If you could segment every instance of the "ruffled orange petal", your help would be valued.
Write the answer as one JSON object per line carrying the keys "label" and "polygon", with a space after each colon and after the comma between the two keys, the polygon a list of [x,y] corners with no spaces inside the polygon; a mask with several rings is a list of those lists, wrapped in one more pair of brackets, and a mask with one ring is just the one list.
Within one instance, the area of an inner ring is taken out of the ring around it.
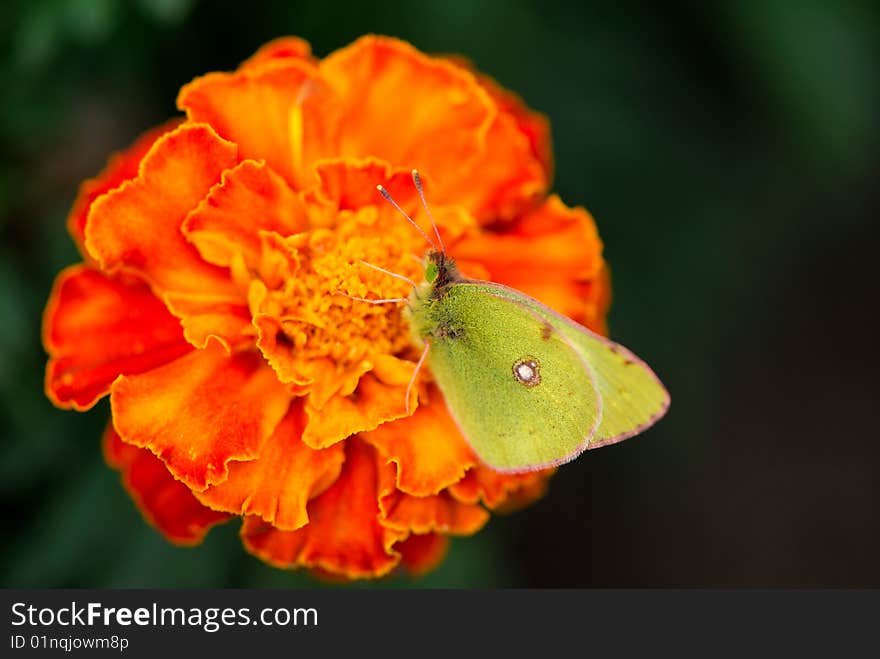
{"label": "ruffled orange petal", "polygon": [[505,514],[517,511],[530,505],[545,495],[549,485],[549,479],[552,474],[544,474],[542,478],[524,479],[515,487],[508,489],[507,496],[504,500],[498,503],[492,508],[493,512],[498,513]]}
{"label": "ruffled orange petal", "polygon": [[[460,56],[447,56],[448,60],[473,72],[479,83],[489,94],[496,106],[497,117],[487,136],[484,157],[473,169],[459,171],[455,181],[449,180],[450,184],[461,184],[468,196],[464,201],[480,217],[491,220],[511,220],[530,203],[541,197],[548,189],[553,176],[553,163],[550,125],[545,115],[530,110],[517,95],[501,87],[491,78],[476,71],[471,62]],[[474,177],[479,177],[480,186],[471,186],[468,181]],[[520,166],[515,169],[509,167],[514,163]]]}
{"label": "ruffled orange petal", "polygon": [[173,478],[161,461],[148,451],[123,443],[111,425],[106,429],[102,442],[105,459],[110,466],[122,472],[122,483],[146,519],[170,541],[182,545],[194,545],[200,543],[208,531],[215,525],[229,520],[231,515],[209,509],[198,502],[186,486]]}
{"label": "ruffled orange petal", "polygon": [[468,235],[450,249],[466,272],[470,263],[476,263],[485,269],[490,280],[525,292],[565,315],[579,320],[599,318],[602,277],[604,266],[601,243],[592,217],[582,208],[568,208],[556,195],[552,195],[539,207],[505,230],[504,234],[488,232]]}
{"label": "ruffled orange petal", "polygon": [[[431,199],[435,203],[460,203],[481,220],[508,219],[546,191],[549,174],[534,153],[528,134],[523,132],[515,116],[499,107],[471,73],[447,60],[428,57],[404,42],[387,37],[367,36],[328,56],[320,65],[320,71],[339,93],[342,115],[339,147],[341,155],[359,157],[373,155],[405,168],[417,167],[438,182]],[[400,102],[401,94],[415,102]]]}
{"label": "ruffled orange petal", "polygon": [[328,359],[315,360],[311,362],[306,381],[308,383],[309,407],[316,412],[322,411],[324,407],[334,396],[349,397],[355,392],[363,375],[371,371],[373,376],[380,382],[388,386],[399,387],[409,383],[414,365],[410,362],[390,355],[377,355],[371,360],[365,360],[352,364],[347,368],[341,369]]}
{"label": "ruffled orange petal", "polygon": [[245,263],[255,270],[258,266],[261,252],[260,231],[272,231],[284,236],[303,231],[308,223],[305,206],[283,179],[263,162],[246,160],[224,173],[220,183],[213,187],[206,197],[184,222],[182,231],[196,247],[205,260],[216,265],[229,266],[235,253],[241,252]]}
{"label": "ruffled orange petal", "polygon": [[429,402],[423,402],[417,411],[411,416],[391,424],[384,424],[372,431],[361,434],[363,439],[374,446],[383,457],[397,465],[397,487],[404,492],[417,496],[433,495],[461,479],[469,468],[477,463],[477,459],[461,434],[446,408],[441,395],[436,389],[431,389]]}
{"label": "ruffled orange petal", "polygon": [[321,157],[335,152],[337,122],[333,106],[329,101],[330,92],[319,79],[316,68],[306,60],[297,58],[261,58],[233,73],[212,73],[197,79],[182,88],[178,98],[178,106],[191,120],[209,123],[221,136],[238,144],[242,158],[263,159],[295,189],[299,189],[308,165]]}
{"label": "ruffled orange petal", "polygon": [[452,172],[473,158],[493,119],[493,103],[471,74],[447,62],[424,55],[405,42],[385,37],[367,36],[330,55],[320,63],[320,71],[338,93],[342,114],[339,155],[356,157],[374,156],[400,167],[417,167],[442,179],[447,172]]}
{"label": "ruffled orange petal", "polygon": [[528,136],[524,135],[514,116],[498,111],[487,133],[481,157],[465,167],[445,173],[443,187],[453,195],[458,192],[459,202],[466,206],[474,216],[487,223],[500,220],[505,221],[516,218],[523,211],[539,202],[548,189],[549,173],[532,152],[532,145]]}
{"label": "ruffled orange petal", "polygon": [[531,147],[531,152],[540,165],[548,184],[553,176],[553,161],[550,122],[544,114],[529,109],[518,95],[502,87],[493,79],[474,70],[471,62],[459,57],[451,57],[450,60],[472,71],[480,84],[488,92],[495,102],[501,114],[509,115],[513,120],[518,131],[525,136]]}
{"label": "ruffled orange petal", "polygon": [[449,487],[449,491],[458,501],[473,504],[482,501],[488,508],[507,510],[522,506],[539,498],[545,492],[548,478],[554,473],[554,469],[518,474],[503,474],[485,466],[479,465],[469,470],[463,479]]}
{"label": "ruffled orange petal", "polygon": [[[308,420],[303,436],[303,442],[314,448],[325,448],[356,433],[372,430],[384,423],[407,416],[406,405],[406,384],[386,383],[376,377],[374,373],[368,373],[359,379],[356,389],[350,395],[345,395],[341,392],[329,398],[322,407],[316,409],[309,398],[306,404],[306,411]],[[416,406],[416,392],[412,390],[410,401],[411,410]]]}
{"label": "ruffled orange petal", "polygon": [[312,61],[310,43],[300,38],[292,36],[284,36],[271,41],[261,47],[241,65],[240,69],[256,68],[268,63],[288,59]]}
{"label": "ruffled orange petal", "polygon": [[446,491],[427,496],[413,496],[399,490],[396,485],[396,467],[384,460],[379,471],[379,498],[380,522],[387,527],[405,533],[410,532],[420,534],[435,532],[457,535],[469,535],[477,531],[488,521],[489,515],[484,508],[473,503],[466,503],[454,498]]}
{"label": "ruffled orange petal", "polygon": [[356,158],[348,158],[330,158],[316,163],[315,170],[317,184],[315,189],[309,191],[310,195],[332,204],[334,210],[349,210],[376,205],[390,213],[396,212],[381,197],[375,187],[381,183],[405,210],[413,210],[418,206],[417,194],[413,185],[409,169],[394,168],[386,161],[374,157]]}
{"label": "ruffled orange petal", "polygon": [[150,450],[165,462],[170,472],[194,490],[204,490],[207,486],[224,481],[228,473],[228,462],[234,460],[251,460],[258,457],[260,448],[287,411],[290,397],[283,385],[279,383],[258,353],[245,352],[228,355],[216,342],[209,342],[208,346],[162,367],[140,375],[119,377],[111,388],[111,404],[115,427],[124,441]]}
{"label": "ruffled orange petal", "polygon": [[85,231],[87,249],[103,270],[113,273],[120,269],[133,270],[145,277],[160,292],[211,294],[236,298],[236,292],[225,269],[206,263],[180,231],[187,214],[193,210],[219,180],[222,172],[237,163],[237,146],[221,139],[207,126],[185,124],[159,138],[141,162],[139,175],[98,199],[92,205]]}
{"label": "ruffled orange petal", "polygon": [[89,255],[84,246],[86,220],[92,204],[98,197],[108,191],[137,176],[140,162],[158,138],[178,125],[182,119],[174,119],[147,132],[139,138],[128,148],[111,156],[106,166],[97,177],[84,181],[80,186],[77,197],[68,216],[68,228],[81,253],[88,259]]}
{"label": "ruffled orange petal", "polygon": [[429,533],[425,534],[412,534],[405,540],[396,544],[395,549],[401,554],[401,562],[413,576],[421,576],[433,570],[440,564],[447,554],[450,542],[448,536],[436,533]]}
{"label": "ruffled orange petal", "polygon": [[245,344],[251,345],[256,334],[247,304],[234,302],[228,299],[196,294],[171,294],[163,296],[169,311],[179,318],[184,331],[184,336],[189,343],[198,348],[205,348],[210,338],[214,338],[223,345],[226,350],[230,351]]}
{"label": "ruffled orange petal", "polygon": [[[336,392],[341,384],[336,376],[336,366],[330,359],[319,359],[304,363],[294,354],[293,343],[283,331],[281,322],[275,317],[267,314],[258,313],[253,316],[253,323],[258,332],[256,344],[267,361],[274,370],[280,381],[306,387],[306,392],[315,383],[319,386],[323,386],[326,395],[320,397],[323,402]],[[255,282],[252,292],[258,291],[261,295],[265,289],[261,282]],[[251,299],[252,308],[259,304],[254,294]],[[368,369],[364,367],[362,373]]]}
{"label": "ruffled orange petal", "polygon": [[43,341],[50,358],[47,365],[45,385],[46,394],[55,405],[83,410],[91,407],[100,398],[109,392],[111,383],[121,374],[140,373],[174,360],[188,352],[191,348],[184,340],[179,323],[153,294],[145,284],[134,279],[111,279],[85,265],[76,265],[65,270],[58,276],[44,314]]}
{"label": "ruffled orange petal", "polygon": [[415,497],[396,490],[382,499],[381,504],[383,515],[382,523],[389,528],[404,531],[409,530],[418,534],[437,532],[454,535],[470,535],[481,529],[489,519],[489,512],[479,505],[463,503],[445,492],[427,497]]}
{"label": "ruffled orange petal", "polygon": [[258,458],[250,462],[230,463],[228,478],[223,482],[195,495],[204,504],[212,508],[243,515],[256,515],[280,530],[295,530],[308,523],[307,502],[328,488],[338,478],[345,456],[341,443],[318,452],[306,446],[301,439],[304,422],[302,400],[292,403],[288,413],[262,447]]}
{"label": "ruffled orange petal", "polygon": [[373,449],[353,438],[346,445],[346,459],[339,477],[331,487],[307,504],[309,524],[295,531],[280,531],[257,517],[246,517],[241,530],[242,541],[247,550],[272,565],[283,568],[307,567],[350,578],[377,577],[388,573],[399,561],[399,553],[388,549],[398,537],[389,538],[389,532],[378,521],[378,467]]}

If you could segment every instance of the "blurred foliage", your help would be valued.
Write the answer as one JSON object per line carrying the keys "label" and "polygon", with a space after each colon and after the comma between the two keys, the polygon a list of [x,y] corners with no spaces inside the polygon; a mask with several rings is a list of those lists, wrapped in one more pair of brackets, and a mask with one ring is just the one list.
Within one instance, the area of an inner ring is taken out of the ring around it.
{"label": "blurred foliage", "polygon": [[[104,403],[86,415],[55,410],[42,395],[41,313],[55,273],[78,258],[63,223],[79,182],[99,171],[109,154],[173,113],[178,87],[200,73],[232,68],[267,40],[287,33],[303,36],[321,56],[369,31],[400,36],[426,51],[460,53],[550,117],[555,138],[556,190],[570,204],[583,204],[596,216],[614,277],[612,335],[654,364],[674,395],[671,415],[644,437],[587,455],[560,470],[547,497],[529,510],[494,520],[474,538],[455,540],[447,562],[423,580],[394,579],[379,586],[466,586],[880,584],[878,452],[871,439],[871,403],[853,408],[848,397],[868,358],[849,359],[845,329],[866,326],[871,275],[846,279],[877,255],[863,246],[876,240],[880,156],[880,5],[867,1],[606,3],[543,1],[362,2],[141,0],[14,0],[0,4],[0,352],[0,480],[5,520],[0,573],[3,586],[278,587],[315,585],[307,575],[271,570],[242,552],[233,523],[217,529],[196,550],[171,547],[144,523],[100,456],[99,437],[109,409]],[[839,401],[846,424],[801,422]],[[828,362],[828,377],[815,387],[798,386],[814,367]],[[797,353],[799,335],[816,337]]]}

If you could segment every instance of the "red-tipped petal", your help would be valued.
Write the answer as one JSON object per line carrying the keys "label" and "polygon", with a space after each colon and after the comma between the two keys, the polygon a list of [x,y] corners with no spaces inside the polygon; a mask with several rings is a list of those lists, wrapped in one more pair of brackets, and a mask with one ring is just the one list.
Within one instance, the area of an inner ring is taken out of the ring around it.
{"label": "red-tipped petal", "polygon": [[142,161],[138,176],[96,200],[91,207],[85,231],[87,249],[104,271],[114,272],[120,270],[134,271],[144,277],[158,292],[198,293],[237,298],[238,294],[231,282],[227,271],[205,262],[194,246],[186,240],[181,230],[185,218],[206,196],[213,185],[219,181],[223,171],[235,165],[238,159],[236,145],[219,138],[208,126],[185,124],[159,138]]}
{"label": "red-tipped petal", "polygon": [[135,374],[150,370],[181,357],[192,349],[184,339],[179,321],[172,316],[144,283],[132,278],[112,279],[86,265],[76,265],[65,270],[57,278],[44,315],[43,334],[44,345],[50,356],[47,366],[45,386],[47,395],[57,406],[87,409],[109,392],[111,383],[121,374]]}
{"label": "red-tipped petal", "polygon": [[182,119],[175,118],[147,132],[136,140],[130,147],[111,156],[105,168],[96,177],[88,179],[81,184],[75,201],[68,216],[68,228],[82,255],[89,257],[84,245],[86,221],[93,202],[103,194],[117,187],[126,181],[135,178],[138,174],[140,162],[158,138],[179,125]]}
{"label": "red-tipped petal", "polygon": [[260,447],[286,413],[290,396],[258,353],[242,352],[229,355],[214,341],[204,349],[195,351],[167,365],[144,374],[120,377],[111,389],[111,404],[115,427],[124,441],[150,450],[165,462],[172,474],[196,491],[226,480],[229,461],[252,460],[258,456]]}
{"label": "red-tipped petal", "polygon": [[395,545],[395,549],[401,554],[401,562],[413,576],[421,576],[433,570],[440,564],[447,554],[450,541],[448,536],[436,533],[410,535],[407,539]]}
{"label": "red-tipped petal", "polygon": [[281,568],[307,567],[349,578],[369,578],[387,574],[400,560],[399,554],[387,548],[396,540],[378,521],[378,470],[373,448],[354,439],[347,444],[346,459],[340,476],[330,488],[308,504],[309,523],[297,531],[280,531],[256,517],[246,517],[241,532],[244,545],[249,551],[269,563]]}
{"label": "red-tipped petal", "polygon": [[301,437],[304,421],[301,399],[292,404],[288,413],[262,447],[258,458],[248,462],[233,462],[229,464],[229,477],[223,482],[195,495],[201,502],[213,508],[244,515],[256,515],[280,530],[295,530],[308,523],[307,502],[328,488],[339,475],[345,455],[342,443],[323,450],[314,450],[303,443]]}
{"label": "red-tipped petal", "polygon": [[469,467],[476,464],[476,458],[447,411],[439,391],[433,390],[430,401],[420,406],[413,415],[390,424],[384,424],[372,431],[361,434],[364,440],[375,446],[383,457],[397,465],[397,487],[403,491],[418,496],[435,494],[462,478]]}
{"label": "red-tipped petal", "polygon": [[142,449],[123,443],[111,425],[105,431],[103,442],[104,455],[108,464],[122,473],[122,482],[146,519],[160,531],[169,541],[183,545],[194,545],[200,543],[206,534],[213,526],[231,519],[230,515],[212,510],[199,503],[188,488],[181,482],[174,479],[162,462],[146,449]]}

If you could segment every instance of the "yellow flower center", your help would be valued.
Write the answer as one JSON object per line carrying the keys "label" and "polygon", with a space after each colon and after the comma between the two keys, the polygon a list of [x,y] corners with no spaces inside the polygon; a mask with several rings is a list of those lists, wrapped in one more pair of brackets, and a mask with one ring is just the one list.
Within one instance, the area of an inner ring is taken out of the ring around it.
{"label": "yellow flower center", "polygon": [[327,357],[341,366],[349,365],[370,355],[399,353],[410,344],[408,326],[401,313],[404,302],[385,302],[373,304],[355,298],[377,301],[406,298],[411,290],[407,282],[372,268],[367,263],[417,281],[421,276],[419,235],[398,218],[392,222],[382,221],[375,207],[368,207],[353,211],[339,211],[332,227],[317,227],[303,233],[283,238],[276,234],[264,235],[264,249],[259,274],[268,291],[255,312],[271,316],[279,321],[282,331],[276,340],[290,344],[293,358],[301,363]]}

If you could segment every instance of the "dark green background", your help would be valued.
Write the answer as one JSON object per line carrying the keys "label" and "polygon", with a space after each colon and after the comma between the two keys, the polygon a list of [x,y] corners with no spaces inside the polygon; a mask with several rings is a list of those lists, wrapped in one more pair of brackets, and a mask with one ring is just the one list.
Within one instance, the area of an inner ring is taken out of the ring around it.
{"label": "dark green background", "polygon": [[655,367],[673,394],[670,415],[644,436],[587,455],[560,470],[544,500],[514,516],[496,517],[475,537],[455,540],[447,562],[424,580],[392,579],[397,586],[880,585],[880,464],[875,309],[880,201],[880,13],[877,2],[801,2],[649,3],[477,2],[232,2],[83,0],[18,2],[0,7],[0,434],[0,483],[3,511],[0,582],[4,586],[285,586],[314,584],[306,575],[269,569],[240,549],[236,522],[214,530],[198,549],[174,548],[143,522],[100,454],[99,436],[109,410],[104,403],[88,414],[55,410],[42,395],[44,357],[38,337],[41,311],[56,271],[78,258],[63,223],[79,182],[100,170],[108,154],[173,113],[177,89],[199,73],[233,68],[267,40],[287,33],[303,36],[320,57],[369,31],[399,36],[430,52],[459,52],[551,118],[557,167],[555,188],[569,204],[584,204],[597,219],[614,279],[611,336],[632,347]]}

